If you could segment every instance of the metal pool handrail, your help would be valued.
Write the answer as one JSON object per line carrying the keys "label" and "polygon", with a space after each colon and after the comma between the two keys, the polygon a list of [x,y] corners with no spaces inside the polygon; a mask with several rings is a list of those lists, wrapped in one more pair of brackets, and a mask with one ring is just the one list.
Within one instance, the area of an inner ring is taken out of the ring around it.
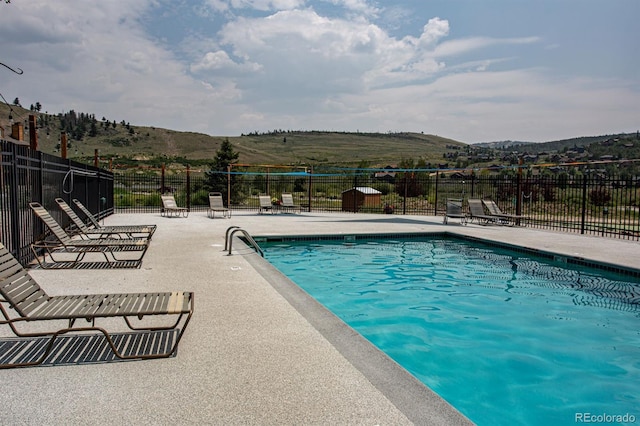
{"label": "metal pool handrail", "polygon": [[227,229],[225,236],[225,250],[228,250],[228,255],[231,255],[232,249],[232,243],[233,237],[236,232],[240,232],[244,235],[250,246],[252,246],[261,257],[264,257],[264,253],[257,243],[246,230],[243,229],[238,226],[232,226]]}

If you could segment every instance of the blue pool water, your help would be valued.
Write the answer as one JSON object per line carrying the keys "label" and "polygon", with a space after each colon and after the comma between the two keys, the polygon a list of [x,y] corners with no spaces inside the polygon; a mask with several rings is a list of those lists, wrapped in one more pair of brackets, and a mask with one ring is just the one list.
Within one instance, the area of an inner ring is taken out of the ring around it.
{"label": "blue pool water", "polygon": [[272,242],[261,243],[266,259],[330,310],[477,424],[534,424],[547,425],[580,423],[584,419],[620,420],[617,414],[640,423],[640,288],[637,278],[572,265],[457,239],[428,238],[391,240]]}

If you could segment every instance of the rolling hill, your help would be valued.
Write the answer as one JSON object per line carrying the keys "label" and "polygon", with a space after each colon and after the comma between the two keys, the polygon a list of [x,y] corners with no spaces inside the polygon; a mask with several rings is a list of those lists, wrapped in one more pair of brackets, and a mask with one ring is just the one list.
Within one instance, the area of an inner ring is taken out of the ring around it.
{"label": "rolling hill", "polygon": [[[70,112],[57,114],[42,114],[0,102],[0,126],[4,126],[6,135],[10,134],[9,114],[27,126],[28,115],[35,114],[38,118],[38,141],[40,151],[60,156],[60,130],[65,129],[68,141],[68,157],[81,162],[92,163],[96,149],[102,161],[112,159],[114,165],[146,165],[157,166],[163,163],[201,165],[211,163],[223,140],[228,139],[239,154],[239,162],[245,164],[295,165],[361,167],[382,167],[399,164],[404,160],[420,161],[435,164],[450,162],[457,163],[457,158],[474,157],[470,151],[489,150],[487,164],[476,158],[463,162],[463,166],[473,164],[486,165],[490,163],[500,163],[501,151],[537,154],[590,146],[601,155],[601,145],[609,140],[617,140],[615,135],[579,137],[571,139],[538,143],[505,141],[470,145],[439,136],[415,133],[357,133],[314,131],[287,131],[279,130],[261,134],[256,133],[238,136],[213,136],[192,132],[181,132],[163,128],[137,126],[104,118],[99,119],[91,114]],[[607,144],[606,148],[614,157],[627,158],[637,152],[629,146],[627,139],[640,140],[639,134],[623,135],[620,144]]]}
{"label": "rolling hill", "polygon": [[[124,122],[117,123],[107,120],[87,116],[87,120],[95,122],[95,136],[89,136],[89,129],[81,139],[73,139],[74,131],[66,131],[69,144],[68,157],[82,161],[91,161],[97,148],[101,159],[114,158],[114,163],[131,161],[146,162],[156,159],[197,163],[209,161],[214,158],[223,140],[228,139],[239,154],[239,162],[251,164],[281,164],[332,165],[353,166],[364,163],[373,167],[382,167],[389,164],[396,164],[404,159],[423,159],[427,162],[440,162],[449,145],[463,147],[467,144],[438,136],[414,133],[351,133],[312,131],[282,131],[229,137],[208,135],[191,132],[181,132],[155,127],[132,126]],[[30,113],[39,116],[38,142],[40,151],[59,155],[60,134],[66,119],[60,114],[40,114],[12,105],[14,120],[26,122]],[[0,104],[0,123],[9,135],[9,105]],[[80,113],[73,113],[74,127],[80,119]]]}

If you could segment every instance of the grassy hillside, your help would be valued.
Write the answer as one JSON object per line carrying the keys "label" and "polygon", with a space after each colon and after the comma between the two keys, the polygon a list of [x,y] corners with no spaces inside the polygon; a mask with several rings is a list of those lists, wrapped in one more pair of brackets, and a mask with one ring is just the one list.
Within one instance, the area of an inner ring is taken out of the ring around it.
{"label": "grassy hillside", "polygon": [[[441,162],[448,145],[465,146],[465,144],[438,136],[411,133],[381,134],[326,132],[284,132],[256,135],[237,136],[228,138],[240,155],[239,162],[251,164],[289,164],[354,166],[363,163],[373,167],[395,164],[404,159],[423,159],[428,162]],[[166,158],[197,163],[197,160],[212,160],[225,137],[189,132],[181,132],[153,127],[142,127],[117,123],[115,128],[106,124],[101,118],[96,117],[98,124],[97,136],[91,137],[86,134],[81,140],[74,140],[67,131],[69,144],[68,157],[89,162],[97,148],[102,159],[114,158],[114,163],[136,160],[142,162]],[[57,115],[39,118],[42,127],[38,131],[39,150],[59,155],[60,121]],[[9,106],[0,103],[0,123],[9,134]],[[14,120],[26,121],[32,112],[14,106]]]}

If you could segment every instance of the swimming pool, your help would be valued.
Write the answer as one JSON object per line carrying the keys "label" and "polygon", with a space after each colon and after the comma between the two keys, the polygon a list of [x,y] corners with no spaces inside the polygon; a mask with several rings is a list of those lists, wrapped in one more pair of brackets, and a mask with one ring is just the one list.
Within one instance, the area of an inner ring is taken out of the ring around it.
{"label": "swimming pool", "polygon": [[451,238],[414,236],[408,239],[395,238],[261,242],[266,259],[330,310],[477,424],[565,424],[599,416],[633,416],[639,420],[640,394],[640,293],[637,276],[625,276],[592,268],[568,266],[565,259],[534,257],[502,248]]}

